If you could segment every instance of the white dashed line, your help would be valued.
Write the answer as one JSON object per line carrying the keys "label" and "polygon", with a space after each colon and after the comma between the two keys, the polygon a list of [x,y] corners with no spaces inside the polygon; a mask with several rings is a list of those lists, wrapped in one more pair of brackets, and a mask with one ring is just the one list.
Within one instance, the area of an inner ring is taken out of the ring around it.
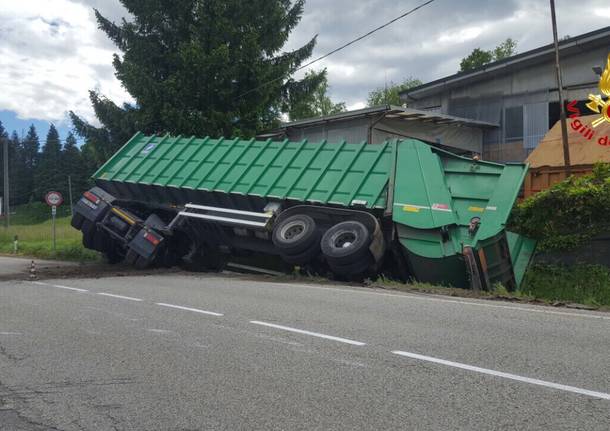
{"label": "white dashed line", "polygon": [[50,285],[57,288],[69,290],[79,292],[88,292],[88,290],[84,289],[71,287],[59,285]]}
{"label": "white dashed line", "polygon": [[361,346],[367,345],[365,343],[361,342],[339,337],[332,336],[314,332],[293,328],[275,324],[258,321],[250,321],[250,323],[269,327],[297,333],[316,337],[331,340],[340,342],[352,345]]}
{"label": "white dashed line", "polygon": [[139,301],[137,302],[143,301],[142,299],[131,297],[113,294],[101,292],[98,292],[100,293],[96,293],[99,295],[111,297],[128,300],[135,301]]}
{"label": "white dashed line", "polygon": [[79,292],[88,292],[88,290],[78,288],[52,284],[42,282],[34,281],[31,283],[38,285],[55,287],[58,288],[68,290]]}
{"label": "white dashed line", "polygon": [[479,367],[428,356],[402,351],[393,351],[394,354],[414,359],[443,365],[489,375],[517,381],[574,393],[585,395],[596,398],[610,400],[610,394],[606,393],[598,392],[580,388],[541,380],[517,375],[489,369]]}
{"label": "white dashed line", "polygon": [[164,303],[156,303],[157,305],[172,308],[177,309],[194,312],[214,316],[221,317],[224,315],[221,313],[213,312],[194,308]]}

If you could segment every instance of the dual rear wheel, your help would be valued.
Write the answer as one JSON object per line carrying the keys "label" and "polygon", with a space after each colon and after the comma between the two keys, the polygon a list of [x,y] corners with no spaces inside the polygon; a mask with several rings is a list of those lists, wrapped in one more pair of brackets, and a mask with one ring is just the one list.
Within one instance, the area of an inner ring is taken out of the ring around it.
{"label": "dual rear wheel", "polygon": [[357,221],[347,221],[336,224],[324,232],[322,228],[318,226],[313,218],[304,214],[297,214],[280,221],[273,230],[272,239],[275,246],[280,252],[281,257],[288,263],[299,265],[304,265],[310,263],[322,254],[333,273],[342,276],[354,276],[361,275],[369,269],[373,262],[373,258],[369,250],[372,239],[372,235],[364,224]]}

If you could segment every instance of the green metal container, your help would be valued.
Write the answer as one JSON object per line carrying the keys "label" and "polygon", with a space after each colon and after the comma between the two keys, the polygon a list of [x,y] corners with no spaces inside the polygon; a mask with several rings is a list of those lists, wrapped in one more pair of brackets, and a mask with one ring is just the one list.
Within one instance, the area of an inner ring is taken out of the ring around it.
{"label": "green metal container", "polygon": [[486,275],[488,283],[500,282],[518,284],[522,278],[521,265],[518,274],[514,273],[505,230],[505,225],[527,171],[526,164],[500,164],[464,158],[412,139],[390,141],[377,145],[319,142],[259,141],[251,140],[144,136],[138,133],[92,176],[100,186],[124,199],[151,200],[178,205],[188,202],[233,206],[238,209],[261,210],[268,201],[276,201],[356,208],[392,217],[401,244],[414,273],[419,280],[444,283],[462,287],[469,285],[468,272],[464,270],[464,248],[474,249],[480,267]]}
{"label": "green metal container", "polygon": [[204,138],[160,137],[147,137],[138,133],[92,176],[102,184],[112,182],[238,195],[321,204],[348,206],[355,202],[366,208],[386,208],[386,190],[394,144],[389,142],[381,145],[334,143],[318,143],[279,141],[232,140]]}

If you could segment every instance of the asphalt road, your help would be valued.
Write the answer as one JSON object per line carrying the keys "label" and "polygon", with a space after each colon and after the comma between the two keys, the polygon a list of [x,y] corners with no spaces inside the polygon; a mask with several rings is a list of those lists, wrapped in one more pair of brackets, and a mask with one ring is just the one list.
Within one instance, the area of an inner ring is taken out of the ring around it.
{"label": "asphalt road", "polygon": [[380,292],[356,288],[272,283],[217,276],[168,275],[46,281],[36,284],[26,281],[0,282],[0,430],[411,430],[484,430],[488,429],[609,430],[610,424],[610,314],[432,296]]}

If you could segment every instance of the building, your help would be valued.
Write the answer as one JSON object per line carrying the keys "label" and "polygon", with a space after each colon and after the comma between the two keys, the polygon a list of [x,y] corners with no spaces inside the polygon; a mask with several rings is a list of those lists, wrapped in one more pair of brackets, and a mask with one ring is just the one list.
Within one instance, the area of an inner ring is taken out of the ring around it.
{"label": "building", "polygon": [[[551,44],[504,59],[467,72],[462,72],[436,80],[401,93],[401,101],[411,108],[499,125],[499,127],[483,129],[482,153],[484,159],[499,161],[523,161],[547,132],[559,119],[559,103],[556,79],[554,46]],[[587,110],[585,104],[590,93],[598,94],[599,77],[610,52],[610,26],[595,31],[561,41],[559,45],[565,101],[578,101],[577,106],[584,115]]]}
{"label": "building", "polygon": [[259,135],[260,139],[288,139],[296,142],[305,139],[311,142],[320,141],[339,142],[343,141],[355,143],[366,142],[373,144],[378,144],[390,139],[416,138],[457,153],[472,154],[481,154],[484,135],[486,131],[499,129],[499,125],[481,121],[466,119],[438,113],[394,106],[381,106],[339,113],[323,117],[283,123],[279,129]]}

